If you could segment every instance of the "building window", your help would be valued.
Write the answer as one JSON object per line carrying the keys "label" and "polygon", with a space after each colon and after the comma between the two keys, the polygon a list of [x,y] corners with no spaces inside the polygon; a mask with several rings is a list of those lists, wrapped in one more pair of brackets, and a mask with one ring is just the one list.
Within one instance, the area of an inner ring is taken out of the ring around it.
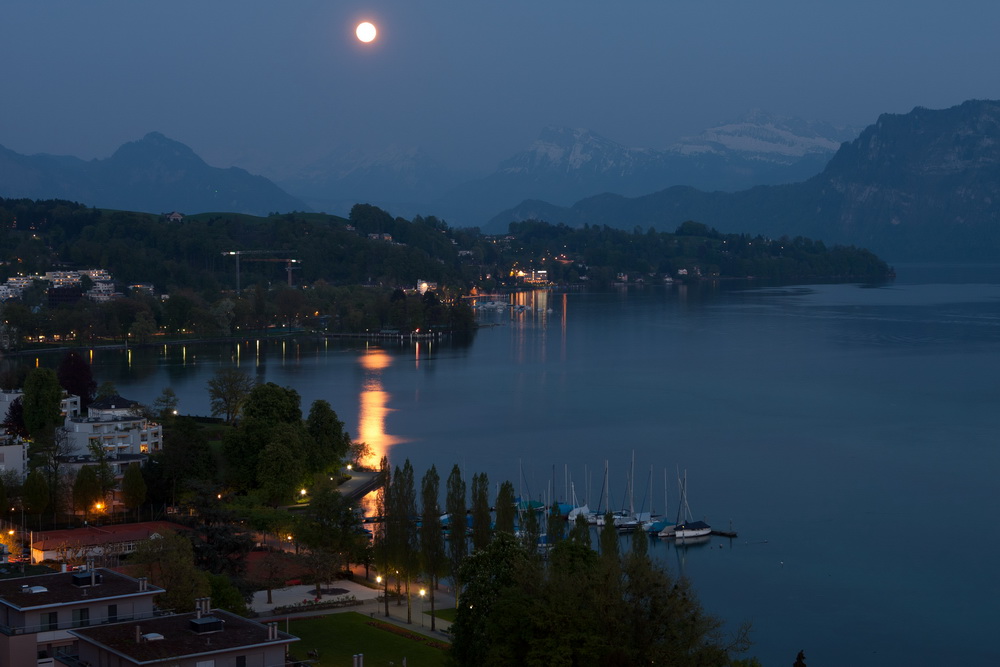
{"label": "building window", "polygon": [[89,608],[82,608],[78,609],[73,609],[72,614],[72,623],[73,627],[84,627],[89,625]]}
{"label": "building window", "polygon": [[107,612],[107,623],[114,623],[118,621],[117,604],[109,604]]}
{"label": "building window", "polygon": [[247,663],[247,659],[246,656],[237,656],[236,659],[235,667],[246,667]]}
{"label": "building window", "polygon": [[58,612],[42,613],[42,631],[55,630],[58,626]]}

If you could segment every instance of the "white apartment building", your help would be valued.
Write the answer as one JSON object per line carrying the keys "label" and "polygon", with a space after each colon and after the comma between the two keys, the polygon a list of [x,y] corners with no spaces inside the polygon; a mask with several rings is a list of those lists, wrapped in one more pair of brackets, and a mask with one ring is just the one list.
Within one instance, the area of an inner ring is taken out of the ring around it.
{"label": "white apartment building", "polygon": [[65,426],[70,443],[69,454],[79,456],[89,454],[91,443],[99,444],[112,459],[124,455],[135,455],[159,452],[162,448],[162,426],[147,419],[136,411],[139,406],[137,402],[116,395],[95,400],[89,407],[87,416],[78,416],[66,419]]}

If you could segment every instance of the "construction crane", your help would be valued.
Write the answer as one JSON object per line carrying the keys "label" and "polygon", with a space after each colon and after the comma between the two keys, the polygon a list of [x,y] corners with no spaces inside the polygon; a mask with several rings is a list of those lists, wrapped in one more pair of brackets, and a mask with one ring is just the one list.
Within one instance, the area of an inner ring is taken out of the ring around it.
{"label": "construction crane", "polygon": [[235,256],[236,260],[236,293],[238,297],[241,293],[240,276],[240,256],[247,254],[268,254],[272,251],[260,250],[241,250],[239,251],[224,251],[220,254],[224,256]]}
{"label": "construction crane", "polygon": [[286,262],[287,282],[289,287],[293,286],[293,271],[302,268],[294,265],[301,262],[301,260],[288,258],[249,258],[244,261],[263,262]]}

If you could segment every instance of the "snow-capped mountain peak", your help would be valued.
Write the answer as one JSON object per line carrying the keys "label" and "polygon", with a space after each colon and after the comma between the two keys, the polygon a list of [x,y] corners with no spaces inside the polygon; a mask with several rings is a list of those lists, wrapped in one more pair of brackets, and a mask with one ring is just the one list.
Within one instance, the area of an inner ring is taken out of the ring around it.
{"label": "snow-capped mountain peak", "polygon": [[695,137],[684,137],[670,148],[670,152],[688,156],[735,153],[760,159],[781,162],[796,160],[811,154],[833,154],[843,142],[853,140],[860,130],[849,127],[836,127],[828,123],[775,116],[756,109],[740,119],[707,129]]}

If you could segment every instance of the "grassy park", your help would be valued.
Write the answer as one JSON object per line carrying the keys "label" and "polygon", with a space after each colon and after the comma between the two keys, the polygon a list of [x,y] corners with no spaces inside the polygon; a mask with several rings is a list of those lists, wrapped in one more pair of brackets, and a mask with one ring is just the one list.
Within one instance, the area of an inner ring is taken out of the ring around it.
{"label": "grassy park", "polygon": [[351,667],[353,654],[363,653],[365,667],[379,667],[391,665],[401,665],[405,656],[407,665],[414,667],[433,667],[446,665],[445,644],[398,626],[355,612],[346,612],[312,618],[292,620],[289,625],[289,631],[301,639],[290,647],[293,656],[301,661],[310,658],[308,652],[317,650],[319,655],[314,664],[326,667]]}

